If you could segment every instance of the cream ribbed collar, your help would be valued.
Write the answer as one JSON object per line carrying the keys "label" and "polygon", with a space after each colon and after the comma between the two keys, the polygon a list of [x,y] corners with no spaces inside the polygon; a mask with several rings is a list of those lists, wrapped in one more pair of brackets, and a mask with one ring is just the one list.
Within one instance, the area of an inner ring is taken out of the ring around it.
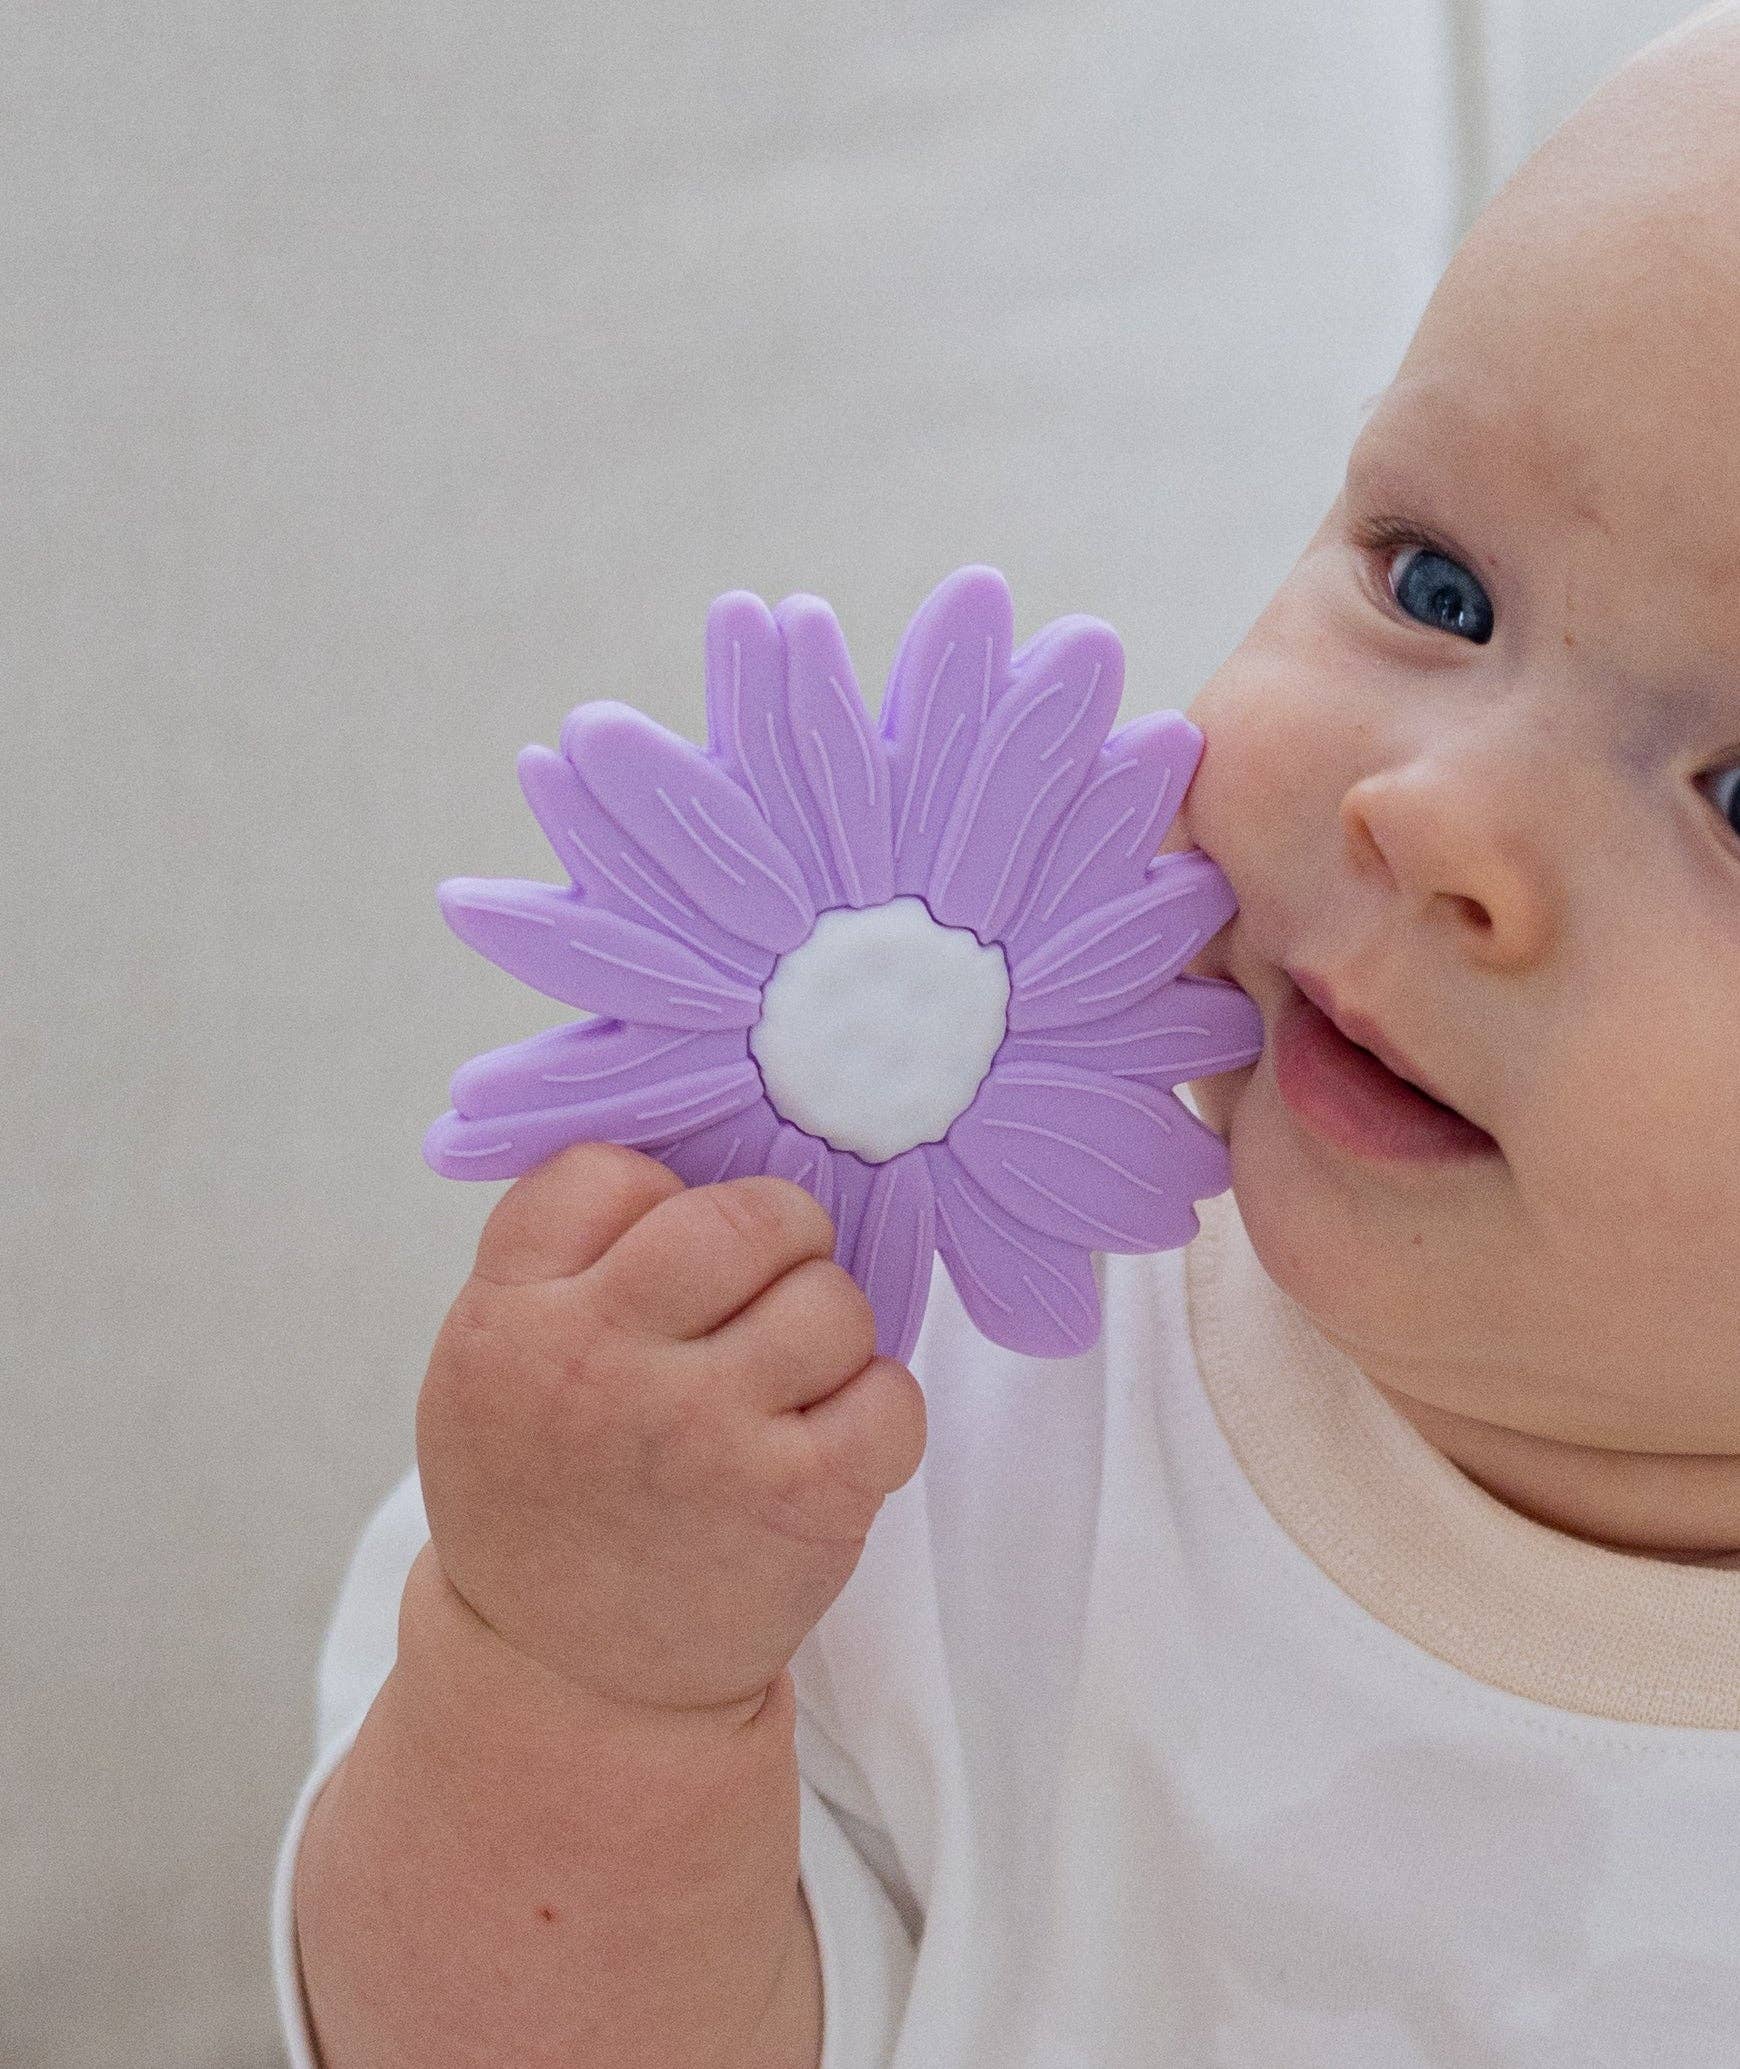
{"label": "cream ribbed collar", "polygon": [[1430,1445],[1269,1276],[1254,1251],[1231,1191],[1196,1203],[1201,1232],[1184,1253],[1189,1325],[1203,1382],[1229,1446],[1272,1517],[1327,1576],[1383,1623],[1479,1680],[1557,1707],[1629,1722],[1740,1730],[1740,1569],[1657,1559],[1598,1546],[1524,1517],[1493,1497]]}

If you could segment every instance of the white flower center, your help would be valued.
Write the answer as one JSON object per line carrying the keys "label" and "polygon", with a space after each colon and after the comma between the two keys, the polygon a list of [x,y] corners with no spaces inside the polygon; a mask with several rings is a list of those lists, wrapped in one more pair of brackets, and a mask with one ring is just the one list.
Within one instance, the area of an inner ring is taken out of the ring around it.
{"label": "white flower center", "polygon": [[837,1148],[880,1163],[919,1143],[940,1139],[973,1098],[1006,1032],[1009,976],[1001,947],[983,945],[970,930],[941,926],[917,896],[901,896],[875,908],[834,908],[821,914],[807,939],[780,958],[764,989],[760,1019],[748,1039],[773,1105],[788,1119]]}

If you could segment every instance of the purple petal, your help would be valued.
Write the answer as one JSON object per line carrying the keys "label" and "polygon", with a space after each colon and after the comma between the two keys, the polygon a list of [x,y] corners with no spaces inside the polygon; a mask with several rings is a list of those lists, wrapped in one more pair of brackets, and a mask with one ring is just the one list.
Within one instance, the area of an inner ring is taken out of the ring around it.
{"label": "purple petal", "polygon": [[1242,1067],[1260,1057],[1265,1042],[1263,1017],[1254,1000],[1233,982],[1179,976],[1153,996],[1099,1020],[1010,1035],[999,1052],[999,1061],[1060,1062],[1085,1070],[1138,1080],[1167,1091],[1179,1083]]}
{"label": "purple petal", "polygon": [[783,953],[806,938],[817,912],[801,871],[749,797],[699,749],[629,705],[601,699],[572,710],[561,729],[562,752],[598,803],[632,837],[649,850],[698,907],[718,924],[763,948]]}
{"label": "purple petal", "polygon": [[592,905],[670,935],[730,975],[758,986],[774,968],[775,956],[717,925],[675,884],[651,853],[624,832],[580,781],[571,764],[560,754],[537,743],[522,750],[517,765],[522,792],[561,863]]}
{"label": "purple petal", "polygon": [[788,1121],[782,1120],[775,1138],[766,1155],[764,1169],[769,1174],[785,1178],[802,1186],[832,1215],[834,1154],[827,1144]]}
{"label": "purple petal", "polygon": [[925,893],[949,809],[995,699],[1003,693],[1010,670],[1013,612],[1009,589],[1000,572],[987,566],[970,565],[955,571],[936,587],[907,625],[890,671],[878,723],[890,766],[891,827],[894,850],[894,895]]}
{"label": "purple petal", "polygon": [[634,1148],[664,1142],[677,1129],[706,1126],[744,1110],[763,1095],[759,1074],[746,1055],[739,1063],[563,1106],[473,1117],[450,1111],[430,1127],[423,1145],[424,1160],[442,1176],[475,1179],[511,1178],[528,1171],[561,1148],[577,1141],[610,1141]]}
{"label": "purple petal", "polygon": [[747,1056],[747,1036],[741,1029],[716,1032],[683,1031],[602,1018],[565,1024],[474,1057],[457,1069],[449,1085],[452,1106],[470,1119],[518,1113],[626,1092],[645,1092],[672,1079],[727,1066]]}
{"label": "purple petal", "polygon": [[1060,822],[1032,879],[1022,906],[1002,938],[1012,964],[1083,913],[1138,888],[1176,813],[1197,767],[1204,746],[1203,734],[1176,710],[1146,714],[1116,729],[1099,752],[1085,785]]}
{"label": "purple petal", "polygon": [[1138,890],[1081,916],[1011,969],[1008,1022],[1011,1032],[1022,1032],[1104,1018],[1158,990],[1232,918],[1238,903],[1222,870],[1200,849],[1161,857],[1166,867],[1153,871]]}
{"label": "purple petal", "polygon": [[1044,844],[1078,793],[1115,717],[1122,690],[1124,653],[1112,628],[1092,617],[1075,616],[1057,620],[1032,642],[1024,663],[987,717],[952,804],[926,894],[931,911],[943,924],[970,927],[985,941],[998,936],[1017,912]]}
{"label": "purple petal", "polygon": [[1075,1355],[1097,1342],[1101,1324],[1098,1293],[1088,1250],[1051,1237],[1009,1217],[962,1169],[946,1145],[930,1145],[923,1149],[935,1187],[936,1243],[965,1309],[982,1335],[1024,1355],[1053,1357]]}
{"label": "purple petal", "polygon": [[820,911],[845,901],[811,811],[809,786],[794,743],[786,697],[787,655],[777,623],[761,598],[745,590],[720,595],[708,610],[705,644],[705,691],[711,759],[755,801],[768,825],[797,863],[812,903]]}
{"label": "purple petal", "polygon": [[1064,1242],[1102,1251],[1141,1252],[1180,1247],[1199,1233],[1192,1201],[1224,1191],[1231,1182],[1227,1145],[1169,1092],[1056,1064],[998,1062],[946,1139],[965,1170],[1017,1219]]}
{"label": "purple petal", "polygon": [[594,908],[573,892],[531,880],[454,878],[440,884],[437,895],[448,924],[469,946],[546,996],[605,1015],[670,1027],[719,1029],[754,1025],[761,1013],[760,991],[731,981],[690,950],[615,913]]}
{"label": "purple petal", "polygon": [[866,1293],[876,1317],[876,1353],[906,1363],[917,1340],[927,1300],[935,1245],[933,1188],[924,1155],[914,1149],[876,1166],[851,1248],[849,1270]]}
{"label": "purple petal", "polygon": [[737,1113],[665,1146],[647,1145],[645,1150],[691,1186],[722,1182],[727,1179],[760,1172],[781,1123],[764,1096]]}
{"label": "purple petal", "polygon": [[859,908],[886,903],[893,893],[889,777],[885,752],[865,710],[841,630],[831,609],[821,598],[800,594],[782,600],[774,615],[786,648],[788,715],[801,768],[808,782],[812,802],[809,817],[823,828],[829,845],[833,870],[847,903]]}
{"label": "purple petal", "polygon": [[835,1150],[833,1154],[834,1199],[830,1210],[836,1223],[835,1262],[848,1271],[877,1168],[848,1151]]}

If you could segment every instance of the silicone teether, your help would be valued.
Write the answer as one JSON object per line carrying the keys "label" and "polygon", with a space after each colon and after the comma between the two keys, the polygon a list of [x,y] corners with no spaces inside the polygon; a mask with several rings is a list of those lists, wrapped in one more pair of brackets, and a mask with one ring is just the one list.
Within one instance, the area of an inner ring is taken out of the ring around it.
{"label": "silicone teether", "polygon": [[427,1132],[425,1160],[450,1178],[512,1179],[574,1140],[615,1140],[657,1157],[691,1185],[765,1171],[805,1184],[836,1220],[836,1254],[874,1306],[878,1351],[906,1361],[916,1339],[937,1250],[978,1329],[1016,1351],[1061,1357],[1091,1346],[1101,1326],[1090,1253],[1178,1248],[1198,1232],[1192,1203],[1229,1186],[1228,1152],[1171,1088],[1255,1060],[1263,1045],[1261,1013],[1237,985],[1175,974],[1237,911],[1227,878],[1201,850],[1156,855],[1199,762],[1203,736],[1178,710],[1143,716],[1109,733],[1122,691],[1123,651],[1109,625],[1085,615],[1054,620],[1013,653],[1011,596],[997,570],[969,565],[942,581],[907,627],[873,728],[833,612],[816,596],[790,596],[773,611],[748,591],[718,597],[706,620],[706,751],[621,702],[583,703],[563,723],[560,753],[532,744],[518,758],[521,788],[573,884],[456,878],[438,888],[445,919],[466,943],[540,992],[598,1015],[472,1058],[451,1080],[452,1109]]}

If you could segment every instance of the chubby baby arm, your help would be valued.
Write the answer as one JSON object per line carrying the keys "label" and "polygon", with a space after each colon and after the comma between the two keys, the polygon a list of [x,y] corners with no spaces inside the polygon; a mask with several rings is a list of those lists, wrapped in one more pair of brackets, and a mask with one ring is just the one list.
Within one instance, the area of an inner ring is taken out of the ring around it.
{"label": "chubby baby arm", "polygon": [[851,1574],[882,1499],[916,1472],[925,1437],[922,1393],[906,1368],[876,1356],[869,1303],[833,1260],[829,1217],[800,1188],[766,1176],[689,1190],[653,1160],[607,1145],[577,1145],[518,1181],[490,1216],[473,1274],[442,1326],[418,1408],[418,1450],[432,1539],[413,1567],[401,1604],[399,1656],[352,1748],[313,1808],[297,1864],[296,1911],[304,1983],[325,2069],[502,2063],[816,2064],[821,2034],[820,1963],[798,1880],[798,1796],[790,1657]]}

